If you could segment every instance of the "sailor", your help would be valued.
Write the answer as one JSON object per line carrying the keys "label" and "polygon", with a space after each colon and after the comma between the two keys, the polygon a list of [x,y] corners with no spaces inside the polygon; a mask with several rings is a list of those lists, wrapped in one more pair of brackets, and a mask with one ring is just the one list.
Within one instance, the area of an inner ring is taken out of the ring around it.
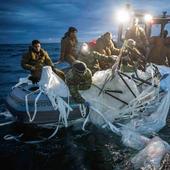
{"label": "sailor", "polygon": [[[101,36],[101,37],[96,40],[96,44],[94,48],[94,50],[98,52],[107,56],[115,55],[119,55],[120,51],[120,49],[116,48],[113,42],[112,37],[112,33],[108,32],[106,32],[106,33]],[[107,63],[101,61],[100,63],[100,67],[103,69],[107,69]]]}
{"label": "sailor", "polygon": [[68,31],[64,34],[64,36],[61,41],[61,49],[59,61],[65,61],[71,64],[77,59],[76,49],[78,42],[76,34],[77,33],[77,29],[74,27],[69,27]]}
{"label": "sailor", "polygon": [[113,55],[118,55],[120,51],[120,49],[116,48],[112,40],[112,33],[108,32],[106,32],[106,33],[96,40],[96,44],[94,48],[94,50],[102,54],[104,54],[108,56]]}
{"label": "sailor", "polygon": [[67,72],[66,77],[66,83],[68,86],[71,94],[75,102],[80,103],[84,103],[85,101],[81,96],[78,91],[81,90],[86,90],[90,88],[92,83],[92,75],[91,71],[87,68],[86,64],[78,60],[76,60],[73,64],[71,69]]}
{"label": "sailor", "polygon": [[43,66],[51,66],[53,71],[60,77],[63,79],[65,79],[64,73],[61,71],[55,68],[48,54],[45,50],[41,48],[41,44],[39,40],[33,40],[32,42],[32,46],[30,47],[29,48],[28,52],[24,54],[21,61],[21,65],[24,69],[29,70],[31,71],[31,75],[30,80],[32,80],[33,83],[37,83],[40,79],[41,78],[41,74]]}
{"label": "sailor", "polygon": [[105,69],[107,65],[108,68],[112,68],[111,67],[114,63],[116,59],[112,56],[107,56],[103,54],[101,54],[95,51],[90,50],[90,48],[89,48],[87,43],[83,43],[78,54],[78,60],[79,60],[85,63],[90,70],[91,70],[92,74],[93,74],[97,71],[102,70],[101,66],[100,68],[100,62],[105,63]]}
{"label": "sailor", "polygon": [[145,56],[147,56],[147,55],[149,51],[149,42],[144,29],[140,26],[139,26],[138,22],[138,18],[134,18],[132,25],[127,31],[125,35],[125,39],[128,40],[128,39],[132,39],[136,42],[136,46],[139,51]]}
{"label": "sailor", "polygon": [[154,44],[150,51],[148,58],[148,62],[151,62],[159,65],[163,65],[170,66],[170,49],[164,45],[164,39],[163,39],[159,37],[155,37],[153,44]]}
{"label": "sailor", "polygon": [[126,55],[123,55],[122,59],[121,60],[121,70],[124,72],[133,72],[137,69],[139,69],[143,71],[145,70],[145,63],[146,65],[145,57],[136,47],[136,42],[132,39],[128,39],[125,43]]}

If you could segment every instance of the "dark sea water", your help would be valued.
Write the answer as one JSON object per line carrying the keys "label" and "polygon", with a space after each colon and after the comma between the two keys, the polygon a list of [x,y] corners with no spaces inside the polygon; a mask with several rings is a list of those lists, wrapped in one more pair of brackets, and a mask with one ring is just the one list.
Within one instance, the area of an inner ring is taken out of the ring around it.
{"label": "dark sea water", "polygon": [[[47,137],[54,131],[48,129],[29,127],[12,124],[12,125],[0,126],[0,165],[2,170],[73,170],[120,170],[128,169],[130,170],[134,169],[128,160],[137,153],[137,151],[126,147],[122,145],[120,137],[117,136],[108,130],[104,130],[96,127],[90,124],[88,124],[86,133],[83,131],[72,126],[68,128],[64,128],[60,129],[57,135],[53,139],[37,144],[26,144],[25,141],[42,139],[42,137]],[[20,77],[24,77],[29,73],[21,68],[20,61],[23,53],[27,51],[29,45],[25,44],[20,45],[0,45],[0,112],[6,111],[4,103],[6,97],[12,86],[16,84]],[[42,44],[42,48],[48,51],[49,55],[55,63],[59,54],[59,44]],[[159,136],[170,144],[170,119],[168,119],[166,127],[159,132]],[[12,140],[4,140],[4,136],[7,134],[19,134],[24,131],[24,136],[20,142]]]}

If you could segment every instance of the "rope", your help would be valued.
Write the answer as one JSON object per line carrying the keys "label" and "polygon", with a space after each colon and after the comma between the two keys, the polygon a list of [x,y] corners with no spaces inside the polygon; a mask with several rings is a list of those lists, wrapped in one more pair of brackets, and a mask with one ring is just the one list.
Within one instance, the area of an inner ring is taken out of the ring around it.
{"label": "rope", "polygon": [[124,83],[133,95],[136,99],[136,96],[134,92],[132,90],[124,79],[118,71],[118,74]]}
{"label": "rope", "polygon": [[[39,89],[37,89],[37,90],[26,95],[25,98],[26,112],[29,118],[29,122],[33,122],[35,118],[37,111],[37,103],[39,98],[42,93],[43,92]],[[31,119],[31,115],[29,110],[28,97],[29,96],[37,92],[39,91],[40,91],[40,92],[36,98],[34,104],[34,109],[35,107],[33,116]]]}

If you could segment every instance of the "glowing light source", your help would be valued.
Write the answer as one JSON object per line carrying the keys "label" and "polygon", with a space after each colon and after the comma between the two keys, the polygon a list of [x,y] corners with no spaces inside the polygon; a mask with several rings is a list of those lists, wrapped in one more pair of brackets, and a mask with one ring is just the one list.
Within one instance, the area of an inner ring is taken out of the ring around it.
{"label": "glowing light source", "polygon": [[145,22],[151,22],[152,20],[152,15],[148,14],[147,13],[144,17]]}
{"label": "glowing light source", "polygon": [[130,21],[130,15],[128,11],[126,10],[121,10],[117,12],[116,15],[116,20],[121,23],[125,23]]}

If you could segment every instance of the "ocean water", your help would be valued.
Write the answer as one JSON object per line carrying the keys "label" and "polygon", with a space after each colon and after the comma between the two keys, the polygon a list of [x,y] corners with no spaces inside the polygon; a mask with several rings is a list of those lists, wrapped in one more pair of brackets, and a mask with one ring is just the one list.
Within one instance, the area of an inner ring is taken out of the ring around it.
{"label": "ocean water", "polygon": [[[127,169],[132,170],[133,168],[129,161],[128,161],[137,151],[126,147],[121,144],[121,139],[109,131],[98,128],[88,123],[87,130],[85,132],[73,126],[61,129],[55,138],[45,142],[37,144],[26,144],[25,141],[32,140],[38,140],[49,136],[53,131],[49,129],[38,128],[15,125],[13,125],[0,126],[0,165],[3,170],[9,169],[14,170],[79,170],[100,170]],[[5,99],[11,88],[14,85],[18,82],[19,78],[27,76],[28,72],[22,69],[20,65],[22,54],[28,50],[28,44],[19,44],[15,45],[0,45],[0,112],[4,112],[6,109],[4,103]],[[60,44],[42,44],[42,48],[46,50],[54,62],[56,62],[59,56]],[[170,143],[170,119],[167,119],[167,125],[158,134],[161,138]],[[8,134],[19,134],[24,131],[24,136],[20,142],[12,140],[4,140],[4,136]]]}

